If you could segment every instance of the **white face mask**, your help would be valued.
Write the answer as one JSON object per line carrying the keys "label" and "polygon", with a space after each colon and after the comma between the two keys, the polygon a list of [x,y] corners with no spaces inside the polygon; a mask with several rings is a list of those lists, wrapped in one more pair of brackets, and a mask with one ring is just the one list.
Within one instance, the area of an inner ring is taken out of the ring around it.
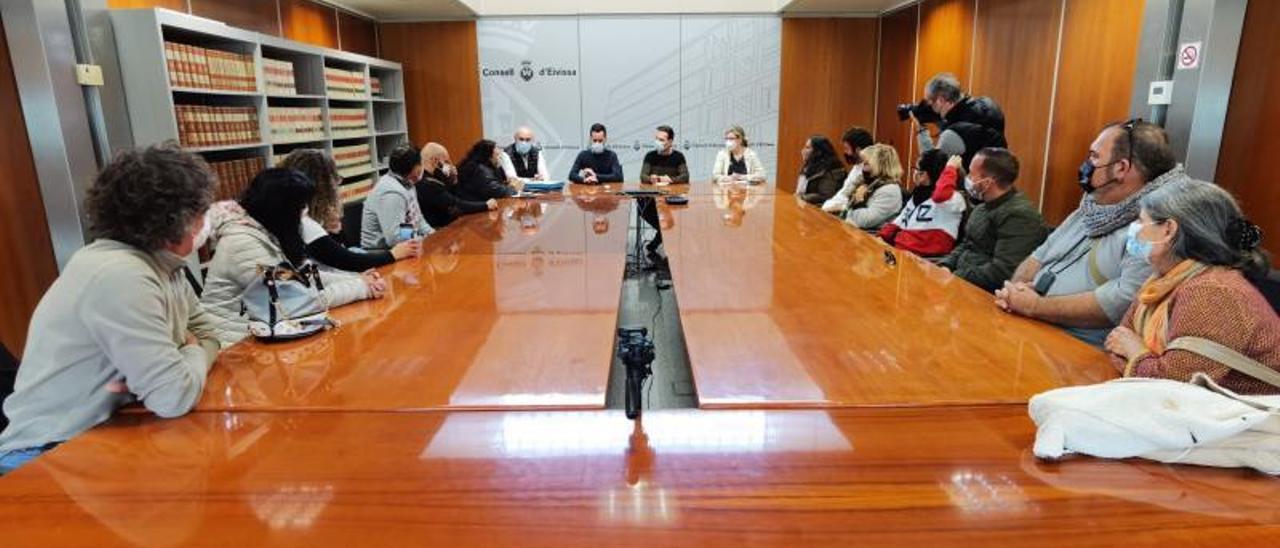
{"label": "white face mask", "polygon": [[983,194],[984,190],[977,187],[975,181],[970,176],[966,176],[964,180],[964,188],[967,194],[975,201],[980,202],[984,201]]}
{"label": "white face mask", "polygon": [[300,220],[305,219],[308,217],[309,213],[309,207],[305,207],[302,211]]}
{"label": "white face mask", "polygon": [[202,228],[197,234],[194,241],[193,248],[198,250],[198,249],[203,248],[208,241],[212,230],[209,211],[204,214],[204,222]]}
{"label": "white face mask", "polygon": [[655,150],[660,152],[665,151],[665,147],[663,142],[661,141],[655,140],[654,142],[654,146]]}
{"label": "white face mask", "polygon": [[599,142],[594,142],[590,145],[590,149],[593,153],[598,154],[602,153],[604,150],[604,144]]}
{"label": "white face mask", "polygon": [[441,169],[442,174],[447,177],[452,175],[453,171],[453,165],[445,163],[447,164],[442,164]]}
{"label": "white face mask", "polygon": [[725,141],[725,147],[727,150],[731,150],[735,148],[736,144],[736,140],[730,139],[729,139]]}

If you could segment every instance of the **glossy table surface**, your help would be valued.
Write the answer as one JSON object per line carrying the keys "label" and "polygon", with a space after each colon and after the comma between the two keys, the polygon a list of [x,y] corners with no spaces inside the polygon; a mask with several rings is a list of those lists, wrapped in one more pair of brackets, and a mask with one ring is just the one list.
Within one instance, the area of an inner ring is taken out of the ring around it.
{"label": "glossy table surface", "polygon": [[769,195],[750,189],[732,189],[715,195],[692,195],[689,206],[662,207],[663,233],[699,400],[703,407],[752,407],[1024,402],[1033,394],[1056,387],[1097,382],[1117,376],[1105,354],[1048,325],[1007,314],[994,307],[992,296],[928,262],[888,248],[881,241],[787,195]]}
{"label": "glossy table surface", "polygon": [[638,434],[620,412],[312,413],[197,413],[172,422],[137,416],[123,418],[89,433],[0,480],[0,533],[7,546],[263,546],[864,546],[868,545],[1069,546],[1193,545],[1270,546],[1280,545],[1280,482],[1242,471],[1195,469],[1132,461],[1107,462],[1085,458],[1054,463],[1037,461],[1028,451],[1035,433],[1021,406],[821,410],[655,411],[647,414]]}
{"label": "glossy table surface", "polygon": [[706,409],[646,411],[639,430],[618,411],[603,410],[625,259],[626,233],[637,201],[613,195],[615,188],[571,186],[565,193],[504,202],[500,212],[468,216],[427,239],[426,256],[384,268],[394,290],[388,298],[335,309],[342,327],[308,340],[270,345],[248,341],[223,352],[196,412],[174,420],[124,413],[0,479],[1,546],[917,546],[1280,546],[1280,482],[1251,472],[1084,458],[1045,463],[1030,455],[1035,432],[1024,402],[1030,394],[1057,386],[1095,382],[1115,376],[1101,353],[1047,326],[1001,314],[985,293],[924,262],[896,252],[888,264],[882,244],[771,188],[693,184],[664,190],[691,195],[689,206],[658,205],[699,400]]}
{"label": "glossy table surface", "polygon": [[[315,337],[293,342],[269,344],[248,340],[223,351],[211,371],[197,410],[394,410],[492,408],[604,408],[625,258],[625,239],[632,202],[611,196],[599,198],[600,214],[612,222],[606,230],[596,231],[589,222],[597,213],[571,200],[554,203],[508,201],[494,213],[466,216],[429,237],[423,258],[403,261],[381,269],[393,288],[389,296],[333,309],[340,327]],[[532,209],[537,209],[537,225],[522,226]]]}

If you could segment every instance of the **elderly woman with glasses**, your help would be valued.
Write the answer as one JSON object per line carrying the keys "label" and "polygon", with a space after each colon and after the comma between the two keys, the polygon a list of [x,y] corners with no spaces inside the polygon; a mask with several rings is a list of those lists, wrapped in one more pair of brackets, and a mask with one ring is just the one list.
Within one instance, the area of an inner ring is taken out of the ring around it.
{"label": "elderly woman with glasses", "polygon": [[1128,376],[1189,380],[1196,372],[1205,373],[1222,387],[1243,394],[1280,394],[1274,382],[1280,367],[1280,319],[1251,281],[1265,276],[1269,267],[1267,258],[1259,249],[1261,230],[1245,219],[1231,194],[1211,183],[1189,180],[1174,181],[1142,198],[1139,220],[1130,227],[1127,252],[1152,265],[1152,275],[1142,286],[1124,318],[1106,339],[1106,349],[1115,355],[1116,368]]}

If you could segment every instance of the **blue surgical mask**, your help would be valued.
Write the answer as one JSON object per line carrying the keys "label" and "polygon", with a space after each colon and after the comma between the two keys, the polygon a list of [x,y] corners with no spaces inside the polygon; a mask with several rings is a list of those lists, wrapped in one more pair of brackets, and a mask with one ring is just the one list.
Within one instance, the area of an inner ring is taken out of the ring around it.
{"label": "blue surgical mask", "polygon": [[516,152],[520,155],[526,155],[532,150],[533,146],[531,142],[525,141],[517,141],[515,144],[515,148]]}
{"label": "blue surgical mask", "polygon": [[1153,243],[1140,239],[1139,234],[1142,225],[1138,223],[1134,223],[1129,226],[1127,235],[1126,246],[1126,253],[1139,258],[1146,264],[1151,264],[1151,256],[1153,249]]}
{"label": "blue surgical mask", "polygon": [[602,153],[605,148],[604,143],[594,142],[590,144],[590,149],[593,153],[598,154]]}

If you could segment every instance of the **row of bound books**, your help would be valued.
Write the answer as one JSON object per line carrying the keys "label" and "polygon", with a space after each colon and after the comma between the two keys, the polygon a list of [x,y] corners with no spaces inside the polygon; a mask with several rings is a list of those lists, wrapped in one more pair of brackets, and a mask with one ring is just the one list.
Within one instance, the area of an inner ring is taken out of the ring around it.
{"label": "row of bound books", "polygon": [[261,141],[258,114],[255,107],[225,107],[181,104],[174,107],[178,125],[179,141],[184,147],[206,147],[256,143]]}
{"label": "row of bound books", "polygon": [[164,45],[166,62],[169,74],[170,85],[175,87],[198,88],[221,91],[237,91],[254,92],[257,88],[255,71],[252,55],[235,53],[166,41]]}
{"label": "row of bound books", "polygon": [[333,147],[333,157],[340,176],[347,177],[361,174],[372,169],[372,160],[371,147],[367,144]]}
{"label": "row of bound books", "polygon": [[370,192],[376,180],[376,173],[349,183],[339,186],[339,196],[342,203],[345,204],[364,199]]}
{"label": "row of bound books", "polygon": [[262,61],[265,84],[267,93],[272,94],[293,95],[297,94],[294,64],[288,61],[277,60],[264,57]]}
{"label": "row of bound books", "polygon": [[218,179],[215,193],[217,201],[235,199],[241,195],[255,176],[265,168],[265,160],[261,157],[255,157],[226,161],[213,162],[209,164]]}
{"label": "row of bound books", "polygon": [[318,140],[324,138],[323,116],[321,107],[268,107],[268,124],[273,142],[295,142],[309,139]]}
{"label": "row of bound books", "polygon": [[326,93],[330,98],[347,99],[357,99],[364,98],[367,94],[367,84],[364,74],[360,72],[348,71],[327,66],[324,70]]}
{"label": "row of bound books", "polygon": [[368,118],[365,108],[329,108],[329,114],[330,128],[334,139],[367,136],[370,132]]}

